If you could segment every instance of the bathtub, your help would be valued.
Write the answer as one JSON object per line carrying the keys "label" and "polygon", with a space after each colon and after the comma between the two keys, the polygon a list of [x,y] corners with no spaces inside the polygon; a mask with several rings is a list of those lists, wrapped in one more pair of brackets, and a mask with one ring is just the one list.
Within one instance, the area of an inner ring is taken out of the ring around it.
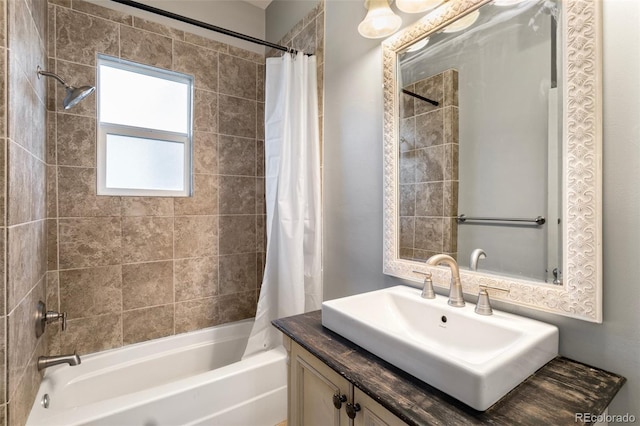
{"label": "bathtub", "polygon": [[[247,320],[160,339],[81,357],[83,363],[74,367],[63,365],[47,369],[26,425],[86,425],[125,426],[226,425],[273,426],[286,419],[287,403],[286,378],[286,351],[281,347],[240,361],[253,321]],[[42,401],[46,393],[49,399],[48,408],[44,408]]]}

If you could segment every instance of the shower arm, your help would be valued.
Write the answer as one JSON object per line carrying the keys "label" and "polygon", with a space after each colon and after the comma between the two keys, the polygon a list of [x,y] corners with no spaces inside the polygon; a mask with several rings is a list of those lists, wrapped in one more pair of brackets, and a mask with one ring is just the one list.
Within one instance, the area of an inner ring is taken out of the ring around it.
{"label": "shower arm", "polygon": [[48,71],[42,70],[38,65],[37,70],[38,75],[42,75],[55,78],[57,80],[67,88],[71,87],[60,77],[56,74]]}

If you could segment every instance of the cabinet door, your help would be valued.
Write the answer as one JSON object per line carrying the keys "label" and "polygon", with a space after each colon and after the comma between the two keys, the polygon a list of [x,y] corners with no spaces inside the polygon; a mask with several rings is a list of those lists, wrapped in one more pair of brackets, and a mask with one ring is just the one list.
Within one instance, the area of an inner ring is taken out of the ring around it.
{"label": "cabinet door", "polygon": [[359,389],[355,387],[353,400],[354,404],[359,404],[360,409],[355,415],[353,426],[406,426],[406,424],[371,398],[364,393]]}
{"label": "cabinet door", "polygon": [[[297,344],[292,344],[290,363],[289,385],[290,389],[290,413],[289,426],[347,426],[349,422],[344,409],[347,400],[351,400],[350,385],[346,380]],[[334,395],[341,397],[345,400],[339,409],[334,406]]]}

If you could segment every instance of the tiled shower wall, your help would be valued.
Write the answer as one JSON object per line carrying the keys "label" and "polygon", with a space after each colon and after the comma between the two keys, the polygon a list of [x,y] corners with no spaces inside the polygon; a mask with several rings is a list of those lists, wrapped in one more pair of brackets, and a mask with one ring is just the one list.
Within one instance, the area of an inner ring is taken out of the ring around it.
{"label": "tiled shower wall", "polygon": [[194,196],[190,198],[96,196],[96,99],[94,94],[69,111],[62,110],[63,87],[53,83],[49,85],[47,170],[48,182],[48,247],[47,306],[68,312],[68,329],[63,333],[53,326],[50,352],[84,354],[255,316],[257,294],[262,276],[265,241],[264,170],[264,56],[79,0],[49,0],[49,67],[74,85],[95,84],[96,52],[195,76],[194,123]]}
{"label": "tiled shower wall", "polygon": [[458,166],[458,71],[448,70],[444,72],[419,81],[404,88],[409,91],[438,102],[438,107],[406,94],[401,94],[400,157],[399,169],[400,173],[400,257],[404,259],[425,260],[435,254],[444,253],[457,256]]}
{"label": "tiled shower wall", "polygon": [[46,352],[46,338],[36,339],[32,312],[38,300],[45,298],[46,246],[46,167],[45,163],[46,113],[46,83],[37,77],[36,69],[38,65],[45,66],[47,32],[46,3],[39,0],[0,0],[0,83],[0,173],[2,185],[0,208],[3,277],[2,282],[0,342],[0,425],[20,425],[25,423],[41,378],[35,364],[38,356]]}

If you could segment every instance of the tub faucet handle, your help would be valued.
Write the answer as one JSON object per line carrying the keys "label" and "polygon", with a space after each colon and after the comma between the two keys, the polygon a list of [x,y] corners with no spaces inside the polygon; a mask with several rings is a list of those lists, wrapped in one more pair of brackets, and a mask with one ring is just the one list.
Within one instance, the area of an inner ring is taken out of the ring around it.
{"label": "tub faucet handle", "polygon": [[66,331],[66,322],[67,314],[68,313],[64,312],[59,313],[54,311],[47,311],[45,315],[45,319],[46,323],[57,322],[55,321],[61,320],[61,329],[62,331]]}

